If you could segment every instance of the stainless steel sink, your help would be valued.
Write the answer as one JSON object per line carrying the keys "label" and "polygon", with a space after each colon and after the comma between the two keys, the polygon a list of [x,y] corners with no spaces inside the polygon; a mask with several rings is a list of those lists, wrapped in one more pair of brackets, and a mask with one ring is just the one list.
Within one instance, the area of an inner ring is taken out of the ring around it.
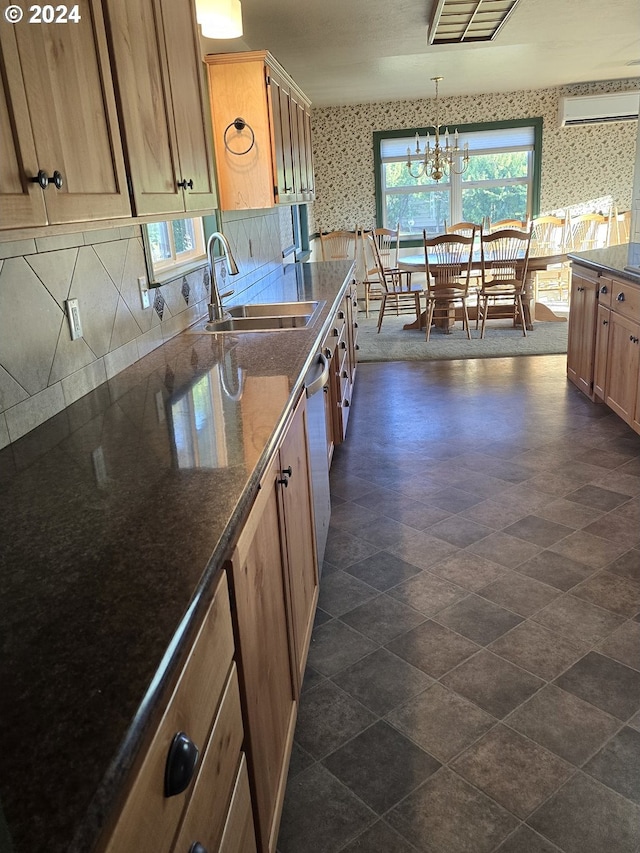
{"label": "stainless steel sink", "polygon": [[314,301],[312,302],[301,302],[249,304],[230,307],[227,312],[228,316],[224,319],[216,321],[206,321],[195,325],[186,331],[195,334],[210,334],[230,332],[251,332],[285,330],[305,328],[312,322],[324,303]]}

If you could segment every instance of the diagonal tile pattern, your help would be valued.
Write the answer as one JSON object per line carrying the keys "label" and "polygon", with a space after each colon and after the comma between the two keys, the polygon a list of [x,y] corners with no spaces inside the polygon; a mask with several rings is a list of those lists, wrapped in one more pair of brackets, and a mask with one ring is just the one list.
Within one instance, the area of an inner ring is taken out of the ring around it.
{"label": "diagonal tile pattern", "polygon": [[331,477],[334,508],[277,849],[281,853],[625,853],[640,851],[640,438],[603,406],[595,406],[566,382],[564,356],[513,359],[360,365],[347,442],[335,450]]}

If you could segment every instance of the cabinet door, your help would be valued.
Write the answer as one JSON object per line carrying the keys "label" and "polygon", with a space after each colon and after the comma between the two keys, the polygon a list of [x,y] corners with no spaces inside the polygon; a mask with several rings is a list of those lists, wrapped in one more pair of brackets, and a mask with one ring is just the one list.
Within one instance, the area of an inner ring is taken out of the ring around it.
{"label": "cabinet door", "polygon": [[594,396],[601,400],[605,400],[608,347],[610,318],[611,311],[605,306],[600,304],[597,309],[597,319],[596,340],[594,362]]}
{"label": "cabinet door", "polygon": [[168,68],[179,155],[181,181],[193,182],[193,186],[187,186],[184,190],[185,211],[189,212],[216,208],[217,203],[212,150],[210,117],[205,106],[205,90],[200,47],[192,0],[162,0],[161,4],[163,17]]}
{"label": "cabinet door", "polygon": [[[204,120],[200,68],[194,40],[194,25],[190,0],[129,0],[126,4],[116,0],[107,0],[108,17],[131,179],[137,215],[170,214],[215,207],[211,170],[212,160]],[[193,181],[193,189],[178,186],[185,181]]]}
{"label": "cabinet door", "polygon": [[309,108],[305,106],[304,121],[305,147],[306,173],[306,180],[305,182],[307,189],[306,201],[313,201],[315,197],[315,188],[313,162],[311,126],[311,117]]}
{"label": "cabinet door", "polygon": [[608,348],[605,403],[624,420],[630,424],[634,421],[638,383],[638,375],[640,364],[640,349],[638,341],[640,337],[640,325],[611,311],[610,318]]}
{"label": "cabinet door", "polygon": [[245,759],[243,755],[238,773],[226,824],[218,853],[256,853],[256,846],[248,777]]}
{"label": "cabinet door", "polygon": [[241,534],[231,561],[231,577],[234,594],[241,675],[241,691],[244,701],[249,767],[255,801],[259,848],[264,851],[272,849],[285,788],[288,762],[292,743],[296,709],[287,625],[286,590],[281,542],[278,500],[279,459],[277,453],[263,478],[256,500]]}
{"label": "cabinet door", "polygon": [[[101,4],[98,0],[83,0],[79,5],[80,23],[29,24],[26,20],[15,26],[2,25],[0,32],[8,93],[7,100],[12,112],[20,111],[22,102],[26,100],[33,138],[21,138],[24,128],[22,121],[16,131],[24,173],[19,178],[25,184],[42,169],[49,177],[58,171],[64,183],[59,190],[51,183],[43,192],[48,223],[66,223],[131,216],[131,212]],[[3,216],[3,227],[12,227],[29,223],[5,220]],[[32,145],[35,150],[35,163],[32,159]]]}
{"label": "cabinet door", "polygon": [[[0,200],[0,228],[37,226],[46,224],[47,218],[43,192],[39,185],[28,179],[38,173],[38,161],[29,118],[26,95],[22,86],[14,85],[8,91],[3,84],[0,94]],[[19,60],[16,43],[10,36],[9,28],[4,25],[0,27],[0,77],[19,77]]]}
{"label": "cabinet door", "polygon": [[318,574],[316,555],[311,481],[307,445],[306,400],[302,397],[280,449],[280,461],[283,484],[281,493],[286,540],[287,574],[289,588],[290,620],[297,680],[297,690],[298,696],[302,683],[313,624],[318,593]]}
{"label": "cabinet door", "polygon": [[591,398],[593,391],[593,371],[595,344],[597,296],[597,276],[576,267],[572,275],[572,286],[571,305],[569,317],[567,360],[567,377],[584,393]]}
{"label": "cabinet door", "polygon": [[294,171],[292,145],[291,141],[290,98],[288,87],[277,75],[270,71],[268,88],[269,92],[272,121],[274,177],[276,198],[277,203],[295,203]]}
{"label": "cabinet door", "polygon": [[290,132],[292,149],[294,180],[295,201],[299,203],[306,201],[308,197],[305,137],[304,120],[305,116],[304,109],[304,104],[298,94],[292,90],[290,97]]}

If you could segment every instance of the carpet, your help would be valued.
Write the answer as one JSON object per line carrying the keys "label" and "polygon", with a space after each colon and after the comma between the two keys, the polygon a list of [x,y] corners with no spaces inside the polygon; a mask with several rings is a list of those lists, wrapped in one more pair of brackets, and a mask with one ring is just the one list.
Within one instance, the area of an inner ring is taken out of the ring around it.
{"label": "carpet", "polygon": [[425,330],[404,331],[402,326],[411,321],[411,315],[385,315],[381,331],[377,335],[377,317],[372,316],[367,319],[361,313],[358,318],[358,362],[470,359],[552,354],[561,354],[567,352],[567,322],[535,322],[533,331],[528,332],[527,336],[504,320],[488,321],[484,338],[480,339],[480,330],[471,329],[472,340],[468,340],[459,322],[450,335],[433,328],[429,343],[425,339]]}

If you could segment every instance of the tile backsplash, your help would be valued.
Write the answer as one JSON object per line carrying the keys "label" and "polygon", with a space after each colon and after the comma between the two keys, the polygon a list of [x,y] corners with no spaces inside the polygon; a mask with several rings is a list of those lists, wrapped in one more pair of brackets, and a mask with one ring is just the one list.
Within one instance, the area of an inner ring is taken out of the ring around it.
{"label": "tile backsplash", "polygon": [[[209,293],[209,275],[206,265],[153,291],[151,308],[142,309],[137,278],[146,273],[140,226],[133,226],[0,243],[0,447],[10,444],[188,327],[205,314]],[[236,291],[227,303],[245,302],[255,297],[281,275],[283,241],[288,240],[288,209],[223,214],[224,227],[240,269],[240,275],[225,284],[225,267],[219,267],[220,289]],[[65,310],[65,299],[78,298],[83,336],[72,342]]]}

